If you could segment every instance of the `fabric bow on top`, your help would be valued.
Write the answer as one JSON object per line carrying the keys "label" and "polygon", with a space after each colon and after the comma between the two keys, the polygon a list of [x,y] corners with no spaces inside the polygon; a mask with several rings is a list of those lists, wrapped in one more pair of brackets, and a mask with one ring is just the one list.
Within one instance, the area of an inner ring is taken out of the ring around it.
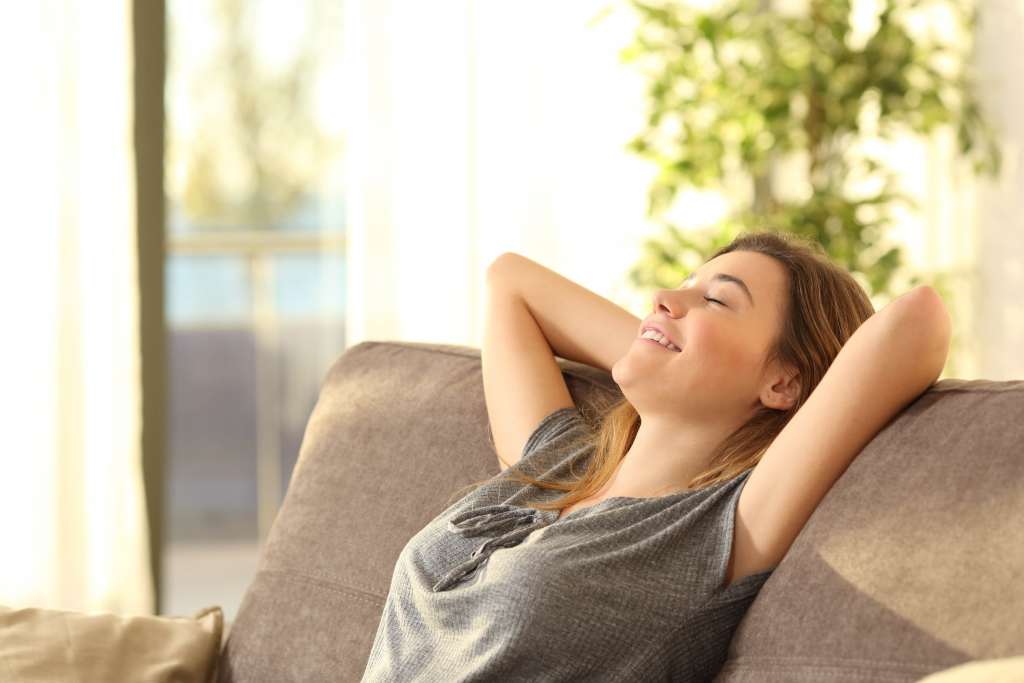
{"label": "fabric bow on top", "polygon": [[452,532],[465,537],[480,536],[489,536],[488,540],[475,549],[468,559],[457,565],[443,576],[431,589],[435,592],[446,590],[457,583],[488,559],[491,553],[498,548],[515,546],[536,529],[544,525],[545,521],[537,509],[504,504],[497,504],[464,511],[452,517],[448,522],[447,529]]}

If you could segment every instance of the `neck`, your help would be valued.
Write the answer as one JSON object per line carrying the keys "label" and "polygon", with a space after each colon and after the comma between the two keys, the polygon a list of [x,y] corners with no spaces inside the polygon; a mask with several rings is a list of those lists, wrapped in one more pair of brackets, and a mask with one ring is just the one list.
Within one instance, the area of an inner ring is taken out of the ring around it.
{"label": "neck", "polygon": [[689,489],[690,481],[708,469],[715,448],[735,429],[734,425],[714,424],[706,421],[699,424],[687,424],[661,418],[646,418],[642,422],[635,438],[606,487],[609,495],[623,495],[641,497],[663,495]]}

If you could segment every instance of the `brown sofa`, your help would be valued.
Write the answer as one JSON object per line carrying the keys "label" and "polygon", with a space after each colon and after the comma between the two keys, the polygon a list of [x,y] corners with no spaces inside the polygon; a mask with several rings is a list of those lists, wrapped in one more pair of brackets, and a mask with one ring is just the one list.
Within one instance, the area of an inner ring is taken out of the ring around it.
{"label": "brown sofa", "polygon": [[[1024,655],[1024,382],[945,379],[930,388],[875,437],[830,490],[740,623],[717,682],[911,681],[969,660]],[[359,681],[378,624],[396,558],[408,539],[449,504],[458,488],[499,473],[483,396],[479,349],[423,343],[364,342],[347,349],[330,369],[308,424],[291,483],[264,549],[257,572],[227,636],[219,662],[219,682]],[[621,396],[608,372],[559,358],[571,395],[589,420]]]}

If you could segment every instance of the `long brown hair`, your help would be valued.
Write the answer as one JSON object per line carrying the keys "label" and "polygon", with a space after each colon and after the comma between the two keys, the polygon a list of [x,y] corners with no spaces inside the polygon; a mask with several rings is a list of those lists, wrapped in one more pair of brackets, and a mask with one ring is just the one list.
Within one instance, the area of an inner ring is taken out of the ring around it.
{"label": "long brown hair", "polygon": [[[755,466],[775,438],[812,393],[845,343],[860,325],[875,312],[868,296],[854,278],[843,268],[831,262],[819,243],[784,232],[762,231],[740,235],[707,260],[729,252],[743,250],[761,253],[776,259],[787,271],[788,297],[782,304],[782,329],[766,353],[765,364],[777,361],[799,370],[800,395],[790,409],[777,409],[761,406],[753,417],[722,441],[713,452],[708,468],[689,482],[688,489],[699,489],[730,479]],[[595,449],[585,472],[574,480],[548,481],[534,478],[513,465],[505,473],[513,479],[542,488],[562,491],[566,494],[550,501],[530,504],[536,509],[558,510],[590,497],[603,488],[631,446],[640,426],[640,416],[630,402],[623,397],[598,420],[598,427],[585,438]]]}

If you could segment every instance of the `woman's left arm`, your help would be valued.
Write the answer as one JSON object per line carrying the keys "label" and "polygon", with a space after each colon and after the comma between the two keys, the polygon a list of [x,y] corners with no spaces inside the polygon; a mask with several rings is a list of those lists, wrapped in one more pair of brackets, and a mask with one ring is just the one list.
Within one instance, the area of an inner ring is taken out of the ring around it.
{"label": "woman's left arm", "polygon": [[733,543],[732,568],[728,579],[772,568],[779,563],[823,497],[856,456],[877,433],[937,381],[947,360],[951,334],[951,319],[942,299],[932,287],[920,286],[900,296],[865,321],[846,342],[818,385],[762,456],[746,482],[739,501]]}

